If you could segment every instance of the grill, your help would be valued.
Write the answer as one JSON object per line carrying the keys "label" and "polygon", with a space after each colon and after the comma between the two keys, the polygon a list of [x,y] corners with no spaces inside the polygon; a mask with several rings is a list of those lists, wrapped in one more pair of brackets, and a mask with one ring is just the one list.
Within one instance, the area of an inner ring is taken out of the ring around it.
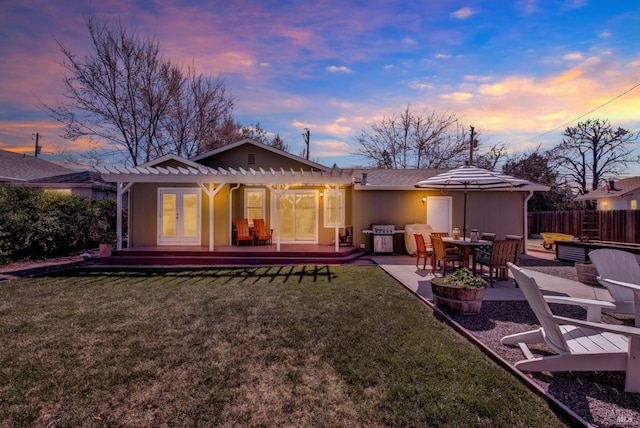
{"label": "grill", "polygon": [[377,254],[382,253],[394,253],[394,243],[395,225],[381,224],[372,224],[371,226],[373,243],[372,245],[373,249],[373,252]]}

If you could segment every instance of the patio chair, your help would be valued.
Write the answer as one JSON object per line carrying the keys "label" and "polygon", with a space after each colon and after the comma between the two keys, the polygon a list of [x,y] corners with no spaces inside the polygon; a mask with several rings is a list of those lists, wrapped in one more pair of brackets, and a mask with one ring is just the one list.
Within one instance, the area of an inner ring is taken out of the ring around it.
{"label": "patio chair", "polygon": [[[486,245],[478,245],[474,250],[473,254],[473,258],[479,258],[488,260],[490,258],[491,250],[491,243]],[[483,232],[481,235],[480,240],[489,241],[492,243],[495,241],[496,235],[495,233],[489,233]]]}
{"label": "patio chair", "polygon": [[345,227],[345,234],[343,235],[339,235],[339,244],[342,246],[351,246],[353,241],[353,226],[349,225],[348,225],[346,226]]}
{"label": "patio chair", "polygon": [[249,231],[248,221],[245,217],[241,219],[236,219],[235,224],[236,222],[236,245],[240,245],[240,242],[244,242],[249,241],[253,246],[254,242],[254,235]]}
{"label": "patio chair", "polygon": [[419,265],[420,257],[424,257],[424,262],[422,270],[426,270],[427,258],[433,258],[433,248],[428,248],[425,242],[424,238],[422,234],[414,234],[416,245],[416,267],[420,266]]}
{"label": "patio chair", "polygon": [[489,233],[483,232],[481,235],[480,240],[484,240],[493,242],[494,240],[495,242],[496,234],[497,233]]}
{"label": "patio chair", "polygon": [[598,273],[597,279],[600,284],[607,288],[613,299],[614,309],[602,309],[605,311],[611,312],[636,314],[636,326],[640,326],[640,315],[634,311],[639,309],[635,308],[633,291],[623,286],[619,285],[620,282],[640,285],[640,266],[635,255],[631,253],[615,249],[597,249],[589,253],[589,257],[596,269]]}
{"label": "patio chair", "polygon": [[[515,367],[522,371],[528,372],[597,371],[626,371],[625,392],[640,392],[640,328],[586,321],[553,315],[534,278],[511,262],[507,265],[518,282],[541,327],[535,330],[508,335],[501,339],[502,345],[519,345],[526,359],[516,362]],[[556,355],[534,356],[527,345],[533,343],[546,343]]]}
{"label": "patio chair", "polygon": [[[443,242],[445,248],[448,252],[452,252],[461,253],[460,247],[456,246],[458,245],[445,243]],[[447,232],[431,232],[429,237],[449,237],[449,233]]]}
{"label": "patio chair", "polygon": [[513,263],[515,259],[515,254],[519,243],[517,241],[509,240],[495,240],[491,246],[488,258],[486,252],[478,251],[474,253],[473,262],[473,272],[476,272],[477,265],[480,265],[480,274],[483,274],[483,266],[487,266],[489,269],[489,274],[490,284],[493,285],[494,271],[495,269],[495,277],[503,280],[507,279],[507,263],[511,262]]}
{"label": "patio chair", "polygon": [[272,239],[273,229],[266,229],[265,223],[265,219],[253,219],[253,223],[254,227],[253,232],[256,240],[259,245],[262,242],[266,244],[267,242],[272,243]]}
{"label": "patio chair", "polygon": [[524,241],[523,237],[524,236],[507,234],[505,237],[506,240],[514,240],[520,242],[516,251],[514,264],[515,264],[520,267],[520,257],[522,253]]}
{"label": "patio chair", "polygon": [[463,261],[463,256],[458,252],[451,252],[447,251],[441,237],[431,234],[431,242],[433,246],[434,255],[432,262],[433,269],[435,272],[436,265],[438,262],[442,262],[442,275],[445,276],[446,272],[447,264],[451,262],[453,270],[455,266],[456,261],[461,268]]}

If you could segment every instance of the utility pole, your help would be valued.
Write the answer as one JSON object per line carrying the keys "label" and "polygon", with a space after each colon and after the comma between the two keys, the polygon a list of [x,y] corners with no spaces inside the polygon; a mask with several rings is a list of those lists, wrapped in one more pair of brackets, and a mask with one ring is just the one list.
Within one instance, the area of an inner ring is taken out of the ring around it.
{"label": "utility pole", "polygon": [[302,134],[304,138],[306,145],[306,160],[309,160],[310,142],[310,132],[309,128],[305,128],[305,132]]}
{"label": "utility pole", "polygon": [[35,149],[34,156],[37,158],[39,155],[41,151],[42,147],[39,145],[40,135],[39,133],[35,133]]}
{"label": "utility pole", "polygon": [[470,126],[470,144],[469,165],[473,167],[473,152],[474,148],[477,148],[477,142],[475,139],[475,131],[473,126]]}

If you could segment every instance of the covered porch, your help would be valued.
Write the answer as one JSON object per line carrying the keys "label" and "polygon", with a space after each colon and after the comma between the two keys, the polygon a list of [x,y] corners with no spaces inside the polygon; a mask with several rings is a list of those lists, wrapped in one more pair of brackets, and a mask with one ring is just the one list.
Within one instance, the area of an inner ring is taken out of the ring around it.
{"label": "covered porch", "polygon": [[[336,203],[325,209],[331,218],[330,224],[318,225],[319,210],[326,205],[320,205],[319,199],[335,201],[344,199],[345,188],[353,184],[352,171],[334,169],[323,171],[298,169],[230,168],[213,168],[182,159],[183,166],[155,165],[146,165],[134,167],[97,167],[105,180],[117,184],[117,251],[123,251],[123,199],[128,197],[131,209],[128,223],[129,239],[134,234],[133,247],[158,245],[157,251],[171,252],[173,240],[165,234],[164,223],[171,224],[172,230],[179,230],[179,252],[191,251],[201,244],[203,250],[211,252],[226,251],[225,246],[234,243],[232,226],[237,218],[247,218],[247,213],[235,213],[231,203],[243,196],[233,192],[239,188],[265,189],[270,200],[270,227],[273,231],[272,240],[273,246],[261,247],[250,251],[265,252],[282,252],[297,245],[288,243],[286,233],[292,222],[287,209],[292,195],[298,199],[304,191],[304,198],[313,200],[312,211],[299,210],[304,214],[308,211],[312,225],[312,238],[306,236],[299,241],[308,241],[300,246],[307,252],[313,251],[311,246],[318,243],[319,229],[332,231],[330,237],[325,236],[325,242],[332,242],[332,251],[339,254],[340,231],[345,228],[344,205]],[[132,203],[131,194],[140,185],[137,195],[145,198]],[[136,238],[144,228],[145,232],[144,242]],[[246,252],[248,247],[242,247],[242,253]],[[264,217],[264,201],[261,208]],[[171,205],[164,205],[166,199]],[[328,251],[325,245],[322,252]]]}

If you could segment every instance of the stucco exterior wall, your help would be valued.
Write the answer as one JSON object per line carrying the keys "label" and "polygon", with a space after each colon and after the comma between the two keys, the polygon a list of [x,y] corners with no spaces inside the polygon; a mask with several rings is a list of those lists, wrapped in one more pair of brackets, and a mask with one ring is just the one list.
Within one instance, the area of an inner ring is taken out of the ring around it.
{"label": "stucco exterior wall", "polygon": [[[158,245],[158,188],[198,188],[200,187],[188,184],[181,184],[165,183],[161,184],[151,183],[138,183],[130,190],[130,217],[131,221],[129,237],[129,245],[133,247]],[[230,222],[228,204],[229,197],[228,184],[214,197],[214,245],[230,245]],[[200,194],[201,208],[201,245],[209,246],[209,198],[202,190]]]}
{"label": "stucco exterior wall", "polygon": [[[371,250],[371,238],[361,232],[370,228],[371,224],[394,224],[397,229],[403,229],[405,224],[426,222],[427,205],[422,203],[422,196],[441,196],[446,195],[439,191],[426,191],[422,189],[404,191],[394,190],[356,190],[353,200],[354,224],[354,246],[364,244],[367,251]],[[485,192],[467,192],[467,236],[472,228],[476,228],[481,232],[491,232],[497,234],[498,239],[503,239],[506,234],[522,235],[524,231],[524,220],[523,205],[527,192],[507,192],[485,191]],[[452,196],[452,225],[462,230],[463,220],[464,192],[447,192],[446,196]]]}

